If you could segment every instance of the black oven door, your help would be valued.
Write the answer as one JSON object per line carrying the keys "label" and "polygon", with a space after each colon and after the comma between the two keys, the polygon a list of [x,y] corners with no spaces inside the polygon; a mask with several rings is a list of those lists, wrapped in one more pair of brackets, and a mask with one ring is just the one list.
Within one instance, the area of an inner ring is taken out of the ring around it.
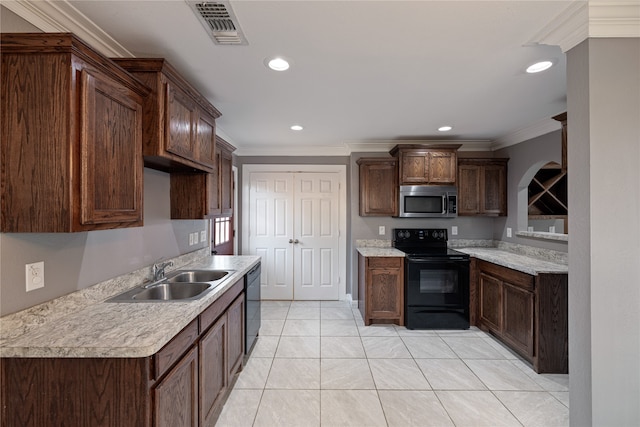
{"label": "black oven door", "polygon": [[406,266],[405,289],[405,308],[406,324],[408,329],[469,329],[469,258],[433,257],[426,257],[411,257],[407,259]]}

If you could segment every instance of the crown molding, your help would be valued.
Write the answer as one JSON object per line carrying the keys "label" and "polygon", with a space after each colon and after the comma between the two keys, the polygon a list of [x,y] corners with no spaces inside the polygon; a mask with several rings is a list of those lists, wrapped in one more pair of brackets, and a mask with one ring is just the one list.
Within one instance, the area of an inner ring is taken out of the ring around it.
{"label": "crown molding", "polygon": [[493,151],[511,146],[548,133],[561,129],[561,124],[557,121],[550,118],[546,119],[543,119],[524,128],[519,129],[496,139],[491,147]]}
{"label": "crown molding", "polygon": [[559,15],[532,37],[528,44],[536,44],[557,45],[561,47],[562,51],[566,52],[588,38],[640,37],[640,1],[635,0],[631,1],[577,1],[571,4]]}
{"label": "crown molding", "polygon": [[280,156],[278,157],[289,156],[349,156],[350,153],[346,146],[337,145],[335,146],[319,145],[290,147],[292,146],[276,146],[269,143],[264,146],[260,145],[252,145],[238,146],[234,154],[238,156]]}
{"label": "crown molding", "polygon": [[133,57],[134,55],[73,6],[67,0],[45,1],[14,0],[2,1],[2,5],[44,32],[71,32],[102,54],[108,57]]}
{"label": "crown molding", "polygon": [[617,2],[607,2],[601,1],[593,2],[589,2],[589,37],[600,38],[614,37],[625,38],[635,38],[640,37],[640,1],[636,0],[635,1]]}

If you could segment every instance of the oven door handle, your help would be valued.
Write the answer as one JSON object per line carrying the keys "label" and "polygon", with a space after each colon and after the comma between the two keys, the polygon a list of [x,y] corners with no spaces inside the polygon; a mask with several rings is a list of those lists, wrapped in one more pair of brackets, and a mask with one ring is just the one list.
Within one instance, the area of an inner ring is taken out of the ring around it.
{"label": "oven door handle", "polygon": [[465,263],[470,261],[469,258],[464,257],[460,256],[452,256],[445,259],[436,257],[437,258],[427,258],[429,257],[422,258],[407,258],[407,264],[444,264],[457,263],[461,261],[465,262]]}

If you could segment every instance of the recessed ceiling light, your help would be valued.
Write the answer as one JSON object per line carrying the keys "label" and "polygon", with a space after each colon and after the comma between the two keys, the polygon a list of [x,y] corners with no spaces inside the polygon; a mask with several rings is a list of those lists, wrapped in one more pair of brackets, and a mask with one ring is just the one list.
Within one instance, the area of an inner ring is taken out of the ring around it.
{"label": "recessed ceiling light", "polygon": [[267,59],[267,66],[271,69],[277,71],[284,71],[288,69],[289,69],[290,65],[288,61],[280,57],[274,57],[276,58]]}
{"label": "recessed ceiling light", "polygon": [[290,128],[290,129],[295,131],[299,131],[303,130],[303,126],[299,125],[292,125]]}
{"label": "recessed ceiling light", "polygon": [[527,73],[536,73],[544,71],[550,68],[553,64],[551,61],[542,61],[536,63],[529,66],[526,70]]}
{"label": "recessed ceiling light", "polygon": [[438,128],[438,131],[442,132],[446,132],[451,130],[453,129],[452,126],[448,126],[442,126]]}

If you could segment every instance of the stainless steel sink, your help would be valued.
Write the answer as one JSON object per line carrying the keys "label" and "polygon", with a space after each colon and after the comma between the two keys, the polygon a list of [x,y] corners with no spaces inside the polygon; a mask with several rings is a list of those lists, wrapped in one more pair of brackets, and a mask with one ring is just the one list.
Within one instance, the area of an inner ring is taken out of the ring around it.
{"label": "stainless steel sink", "polygon": [[147,287],[130,297],[135,300],[183,300],[197,297],[213,285],[209,283],[159,283]]}
{"label": "stainless steel sink", "polygon": [[183,271],[179,271],[169,275],[166,280],[169,282],[187,282],[191,283],[198,282],[214,282],[218,281],[222,279],[229,274],[229,271],[223,270],[187,270]]}
{"label": "stainless steel sink", "polygon": [[223,284],[234,270],[200,270],[181,270],[173,272],[166,277],[156,282],[135,288],[120,294],[105,301],[108,302],[163,302],[195,300],[203,297],[210,291]]}

